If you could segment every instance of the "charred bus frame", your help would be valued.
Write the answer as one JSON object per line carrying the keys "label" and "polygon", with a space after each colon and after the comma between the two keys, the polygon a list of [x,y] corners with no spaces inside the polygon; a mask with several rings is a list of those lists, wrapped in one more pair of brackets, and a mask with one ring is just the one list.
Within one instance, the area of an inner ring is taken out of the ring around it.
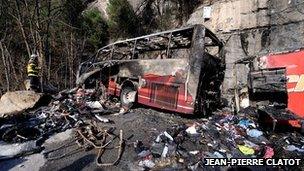
{"label": "charred bus frame", "polygon": [[194,25],[188,27],[166,31],[113,43],[106,46],[100,49],[93,58],[81,64],[77,76],[77,84],[80,85],[84,84],[88,86],[98,80],[107,91],[108,95],[120,96],[122,104],[128,107],[135,101],[149,106],[187,114],[199,113],[208,114],[217,107],[220,101],[220,87],[224,77],[224,59],[222,54],[223,44],[210,30],[201,25]]}

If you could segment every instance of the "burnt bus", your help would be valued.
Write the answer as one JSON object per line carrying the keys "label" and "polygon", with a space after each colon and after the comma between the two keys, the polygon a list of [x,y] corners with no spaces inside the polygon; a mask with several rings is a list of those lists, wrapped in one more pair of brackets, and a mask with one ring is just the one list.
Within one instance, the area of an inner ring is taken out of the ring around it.
{"label": "burnt bus", "polygon": [[161,32],[140,37],[115,42],[104,47],[98,50],[94,57],[80,65],[77,77],[77,85],[85,85],[86,88],[97,85],[105,90],[105,94],[120,97],[121,105],[129,108],[135,102],[156,108],[163,109],[170,111],[187,114],[193,114],[197,113],[205,115],[216,109],[220,103],[221,86],[224,76],[224,72],[225,66],[222,51],[223,44],[213,33],[202,25],[194,25],[183,28]]}

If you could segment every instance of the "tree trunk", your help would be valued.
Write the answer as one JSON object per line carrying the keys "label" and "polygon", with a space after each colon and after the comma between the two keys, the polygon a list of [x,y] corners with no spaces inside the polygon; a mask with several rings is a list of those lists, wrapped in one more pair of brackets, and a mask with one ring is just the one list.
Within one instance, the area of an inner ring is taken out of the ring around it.
{"label": "tree trunk", "polygon": [[[15,65],[13,63],[11,55],[8,50],[6,45],[4,44],[3,43],[3,47],[7,56],[8,61],[8,65],[11,66],[8,68],[11,68],[10,73],[13,73],[14,79],[16,80],[16,84],[19,85],[18,80],[19,80],[17,75]],[[24,84],[20,84],[22,85],[24,86]],[[22,87],[24,88],[26,87]]]}
{"label": "tree trunk", "polygon": [[15,17],[15,16],[11,14],[11,16],[17,20],[17,22],[19,25],[22,35],[23,39],[24,39],[24,43],[25,43],[28,55],[29,57],[31,54],[31,52],[27,39],[24,28],[23,29],[23,25],[21,19],[21,15],[20,8],[18,0],[16,0],[15,3],[18,17]]}
{"label": "tree trunk", "polygon": [[5,71],[6,81],[7,85],[6,87],[7,91],[10,91],[10,87],[9,76],[8,70],[6,57],[5,56],[4,49],[2,43],[3,42],[0,42],[0,46],[1,54],[2,58]]}
{"label": "tree trunk", "polygon": [[73,86],[73,54],[74,56],[73,47],[73,33],[71,33],[70,36],[70,49],[69,64],[69,88],[72,88]]}
{"label": "tree trunk", "polygon": [[[28,6],[27,1],[28,0],[24,0],[24,2],[27,12],[29,16],[30,17],[27,17],[29,25],[30,34],[32,38],[33,44],[35,45],[37,44],[37,40],[34,35],[35,35],[35,33],[33,29],[33,23],[32,18],[33,18],[35,17],[31,17],[31,12]],[[33,16],[35,15],[35,11],[34,10]],[[34,52],[36,51],[34,50],[33,50]]]}
{"label": "tree trunk", "polygon": [[47,77],[49,81],[51,78],[51,67],[52,61],[50,53],[50,47],[49,49],[50,43],[50,24],[51,22],[50,18],[51,12],[51,0],[48,0],[48,18],[46,35],[45,48],[45,56],[48,60],[48,75]]}

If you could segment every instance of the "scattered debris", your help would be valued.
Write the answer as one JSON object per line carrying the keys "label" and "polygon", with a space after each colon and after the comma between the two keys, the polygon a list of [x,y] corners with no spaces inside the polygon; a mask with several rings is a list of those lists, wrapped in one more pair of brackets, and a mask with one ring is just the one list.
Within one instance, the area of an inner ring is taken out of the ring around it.
{"label": "scattered debris", "polygon": [[[234,115],[227,110],[219,111],[207,119],[198,119],[194,123],[180,124],[176,124],[161,131],[155,128],[151,129],[154,134],[144,133],[147,137],[153,136],[153,140],[146,144],[144,144],[141,139],[131,143],[132,135],[128,138],[124,137],[124,133],[129,136],[120,126],[116,132],[116,127],[112,126],[113,121],[105,116],[109,114],[125,113],[127,109],[121,108],[117,100],[113,99],[99,99],[100,95],[96,90],[89,90],[78,88],[68,91],[64,91],[55,96],[48,106],[43,106],[26,110],[17,116],[4,118],[6,120],[1,120],[0,131],[1,141],[0,148],[0,160],[12,158],[41,151],[43,148],[42,144],[49,136],[69,129],[73,130],[77,134],[56,148],[41,152],[48,161],[61,159],[80,152],[89,151],[96,151],[95,161],[97,166],[104,167],[112,166],[118,164],[122,156],[126,146],[132,144],[137,157],[133,161],[138,170],[171,168],[172,169],[196,170],[203,167],[203,158],[248,158],[303,157],[304,155],[304,137],[296,133],[288,134],[284,133],[280,134],[265,131],[258,122],[258,115],[255,109],[243,109],[238,115]],[[68,152],[57,154],[56,151],[71,146],[73,143],[77,148],[72,149]],[[108,152],[116,155],[113,157],[108,157]]]}
{"label": "scattered debris", "polygon": [[[297,147],[293,145],[282,146],[282,144],[276,144],[276,140],[270,138],[276,134],[274,133],[262,132],[256,118],[246,114],[235,115],[219,112],[219,114],[214,115],[207,120],[203,120],[190,125],[191,126],[181,125],[177,125],[169,128],[155,137],[155,141],[151,143],[149,148],[140,148],[143,150],[136,151],[141,158],[138,162],[138,166],[145,168],[162,169],[166,168],[190,170],[192,169],[196,170],[200,168],[203,169],[203,158],[263,158],[282,157],[282,147],[284,148],[283,151],[287,154],[291,152],[303,153],[304,141],[299,144],[300,141],[296,141]],[[296,136],[294,135],[284,135],[291,138]],[[142,155],[143,152],[149,156],[148,158]],[[300,139],[304,140],[304,136],[300,136]],[[281,151],[277,151],[278,147]]]}
{"label": "scattered debris", "polygon": [[102,118],[101,116],[97,115],[94,116],[101,122],[105,123],[109,123],[110,121],[110,120],[106,118]]}

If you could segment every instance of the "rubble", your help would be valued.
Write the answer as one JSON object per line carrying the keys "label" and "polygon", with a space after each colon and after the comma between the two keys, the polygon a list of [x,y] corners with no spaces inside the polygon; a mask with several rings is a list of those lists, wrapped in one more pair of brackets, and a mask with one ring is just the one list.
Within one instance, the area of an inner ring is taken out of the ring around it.
{"label": "rubble", "polygon": [[[206,120],[188,125],[177,125],[170,128],[156,136],[154,141],[140,151],[136,150],[140,158],[137,165],[147,169],[163,169],[165,168],[178,169],[182,168],[186,170],[195,170],[204,168],[203,161],[204,158],[267,158],[278,157],[280,158],[289,156],[293,152],[297,153],[303,158],[304,136],[284,134],[286,139],[288,137],[292,139],[298,136],[301,141],[288,142],[292,145],[285,144],[287,145],[276,144],[276,140],[272,139],[272,137],[278,135],[275,133],[270,133],[261,131],[262,129],[257,122],[257,118],[247,114],[235,115],[220,112]],[[148,155],[139,155],[143,153]],[[278,147],[281,150],[277,151]]]}

